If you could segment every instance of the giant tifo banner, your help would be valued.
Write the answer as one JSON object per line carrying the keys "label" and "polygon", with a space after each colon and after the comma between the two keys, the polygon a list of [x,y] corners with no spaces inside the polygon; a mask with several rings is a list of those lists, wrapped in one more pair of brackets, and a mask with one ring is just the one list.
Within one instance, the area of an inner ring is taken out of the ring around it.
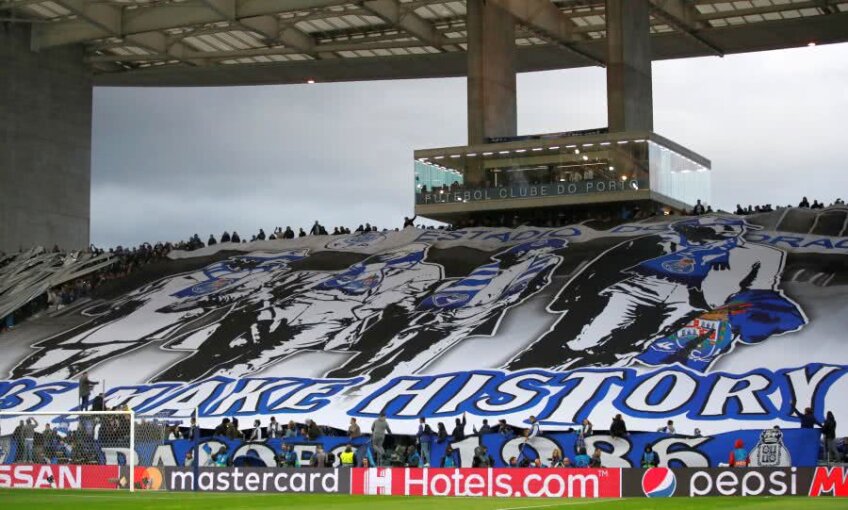
{"label": "giant tifo banner", "polygon": [[[386,413],[393,433],[415,433],[419,416],[448,427],[465,413],[469,428],[500,419],[524,428],[533,414],[545,432],[564,431],[588,418],[598,431],[607,429],[614,414],[622,414],[630,431],[654,431],[672,419],[679,434],[692,435],[697,427],[709,438],[747,429],[747,449],[767,430],[778,425],[794,462],[807,454],[793,447],[798,411],[810,406],[820,422],[831,409],[840,423],[848,423],[848,345],[848,243],[845,207],[819,212],[787,210],[751,220],[727,215],[658,218],[601,231],[582,225],[554,228],[416,230],[220,245],[172,257],[220,256],[219,261],[191,272],[161,275],[114,299],[96,301],[76,315],[40,323],[28,337],[26,325],[4,340],[0,368],[9,374],[0,385],[0,407],[7,411],[72,410],[77,406],[77,378],[84,372],[107,389],[107,406],[128,405],[139,414],[186,418],[196,411],[203,426],[212,427],[223,417],[275,417],[282,422],[311,420],[344,429],[355,416],[366,433],[380,413]],[[710,466],[726,461],[726,453],[705,455]],[[690,445],[696,459],[706,451],[708,442]],[[571,456],[570,443],[553,440]]]}

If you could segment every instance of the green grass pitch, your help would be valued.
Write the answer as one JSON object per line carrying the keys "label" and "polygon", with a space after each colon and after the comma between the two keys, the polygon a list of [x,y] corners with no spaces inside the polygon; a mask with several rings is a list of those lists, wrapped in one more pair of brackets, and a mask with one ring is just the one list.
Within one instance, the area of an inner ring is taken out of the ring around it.
{"label": "green grass pitch", "polygon": [[113,491],[84,491],[0,489],[0,506],[3,510],[34,509],[65,510],[75,509],[94,510],[109,509],[130,510],[143,509],[166,510],[196,510],[297,509],[378,510],[388,509],[421,510],[442,507],[451,510],[531,510],[535,508],[549,510],[569,510],[574,507],[585,507],[590,510],[726,510],[743,508],[747,510],[823,510],[848,509],[848,499],[785,497],[768,497],[744,498],[738,497],[696,498],[597,500],[586,499],[562,500],[518,498],[404,497],[332,495],[238,494],[214,493],[180,493],[150,492],[133,494]]}

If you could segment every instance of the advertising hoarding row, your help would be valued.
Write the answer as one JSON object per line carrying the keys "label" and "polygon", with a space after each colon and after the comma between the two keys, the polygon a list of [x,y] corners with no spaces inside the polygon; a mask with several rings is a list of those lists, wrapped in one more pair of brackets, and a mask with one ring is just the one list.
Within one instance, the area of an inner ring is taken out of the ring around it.
{"label": "advertising hoarding row", "polygon": [[[680,468],[623,469],[619,468],[571,469],[492,468],[488,469],[444,468],[351,468],[329,469],[218,468],[138,467],[135,474],[136,489],[145,490],[264,493],[335,494],[398,496],[593,498],[636,498],[724,496],[825,496],[848,497],[848,471],[844,467],[708,469]],[[0,465],[0,488],[126,489],[126,473],[118,466],[70,465]]]}

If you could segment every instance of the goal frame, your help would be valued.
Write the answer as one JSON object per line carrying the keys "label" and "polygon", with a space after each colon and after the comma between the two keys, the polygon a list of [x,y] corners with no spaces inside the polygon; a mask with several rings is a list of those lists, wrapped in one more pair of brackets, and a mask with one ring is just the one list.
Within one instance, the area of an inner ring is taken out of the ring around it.
{"label": "goal frame", "polygon": [[129,417],[129,453],[127,460],[128,472],[128,484],[129,492],[135,492],[135,459],[136,455],[135,448],[135,412],[131,410],[125,410],[121,411],[17,411],[0,411],[0,420],[6,417],[24,418],[28,416],[34,417],[39,416],[59,416],[63,415],[72,416],[96,416],[123,415]]}

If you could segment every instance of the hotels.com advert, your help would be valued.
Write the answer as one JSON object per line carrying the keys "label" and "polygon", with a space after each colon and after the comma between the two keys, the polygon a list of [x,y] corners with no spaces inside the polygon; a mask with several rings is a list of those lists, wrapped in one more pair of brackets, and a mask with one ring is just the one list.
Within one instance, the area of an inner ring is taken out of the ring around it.
{"label": "hotels.com advert", "polygon": [[354,468],[352,472],[352,493],[372,495],[522,497],[616,498],[621,496],[620,469],[497,469],[393,468]]}

